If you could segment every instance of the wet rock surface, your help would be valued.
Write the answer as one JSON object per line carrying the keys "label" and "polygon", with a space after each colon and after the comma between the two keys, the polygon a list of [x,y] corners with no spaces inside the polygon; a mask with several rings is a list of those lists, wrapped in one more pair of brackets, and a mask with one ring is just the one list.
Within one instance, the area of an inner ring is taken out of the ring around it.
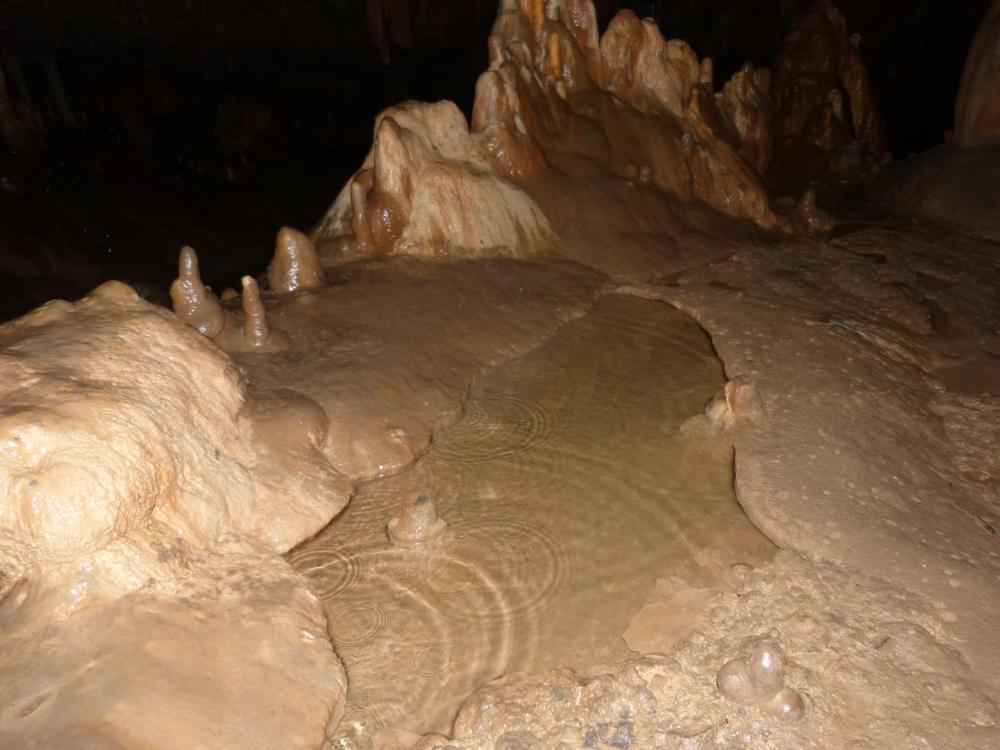
{"label": "wet rock surface", "polygon": [[[711,612],[709,625],[678,645],[670,655],[649,655],[609,668],[577,673],[567,671],[510,675],[478,691],[459,712],[452,741],[428,736],[416,748],[489,748],[518,740],[533,748],[617,746],[690,748],[803,747],[894,747],[920,741],[932,747],[990,746],[997,741],[996,703],[952,647],[938,639],[940,617],[930,601],[851,570],[782,551],[773,563],[753,572]],[[726,700],[716,689],[716,674],[735,649],[749,648],[763,638],[780,640],[790,655],[785,682],[801,694],[807,711],[800,722],[764,715],[757,707]],[[931,717],[950,714],[955,720],[944,723]]]}

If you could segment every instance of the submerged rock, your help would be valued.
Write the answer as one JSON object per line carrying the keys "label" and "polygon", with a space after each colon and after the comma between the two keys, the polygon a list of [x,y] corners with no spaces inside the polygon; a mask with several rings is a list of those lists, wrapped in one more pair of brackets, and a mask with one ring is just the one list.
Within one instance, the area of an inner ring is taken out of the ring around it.
{"label": "submerged rock", "polygon": [[415,545],[429,542],[439,537],[445,531],[447,524],[445,520],[438,515],[436,504],[431,496],[423,494],[411,500],[404,501],[402,508],[387,524],[387,529],[390,539],[394,544],[405,545]]}

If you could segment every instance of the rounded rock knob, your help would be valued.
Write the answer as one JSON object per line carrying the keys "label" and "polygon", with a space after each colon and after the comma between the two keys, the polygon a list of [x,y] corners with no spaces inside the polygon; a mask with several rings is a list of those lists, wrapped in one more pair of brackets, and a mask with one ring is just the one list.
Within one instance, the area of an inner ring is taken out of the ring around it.
{"label": "rounded rock knob", "polygon": [[401,509],[387,524],[387,530],[391,541],[396,544],[407,545],[421,544],[433,540],[442,534],[448,524],[438,514],[435,501],[428,495],[420,495],[414,499],[406,501]]}
{"label": "rounded rock knob", "polygon": [[763,640],[756,645],[749,658],[748,667],[751,686],[760,698],[766,700],[775,695],[783,687],[785,670],[785,659],[783,651],[777,644],[769,640]]}

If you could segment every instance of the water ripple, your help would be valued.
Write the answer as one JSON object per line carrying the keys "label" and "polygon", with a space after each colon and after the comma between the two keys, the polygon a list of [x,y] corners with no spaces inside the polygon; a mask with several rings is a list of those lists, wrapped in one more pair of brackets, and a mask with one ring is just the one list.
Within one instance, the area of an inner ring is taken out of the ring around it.
{"label": "water ripple", "polygon": [[521,395],[508,394],[496,395],[479,393],[468,403],[466,413],[458,423],[448,430],[435,446],[434,460],[444,465],[491,462],[513,457],[531,450],[550,436],[558,416],[544,404]]}
{"label": "water ripple", "polygon": [[362,647],[373,643],[382,637],[388,622],[388,615],[381,605],[372,601],[357,601],[338,605],[328,611],[329,627],[336,648],[345,649]]}

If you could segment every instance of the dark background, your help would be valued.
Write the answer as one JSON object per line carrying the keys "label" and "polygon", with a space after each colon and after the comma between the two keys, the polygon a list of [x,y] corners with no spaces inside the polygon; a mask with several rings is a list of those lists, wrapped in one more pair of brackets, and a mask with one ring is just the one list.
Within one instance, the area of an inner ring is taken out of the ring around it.
{"label": "dark background", "polygon": [[[258,272],[268,261],[275,231],[285,223],[307,230],[317,220],[369,148],[374,117],[383,108],[404,99],[454,99],[468,114],[477,76],[486,68],[486,40],[496,12],[496,0],[282,0],[267,3],[221,0],[6,0],[0,18],[0,44],[11,104],[35,113],[30,140],[0,155],[0,319],[14,316],[53,296],[76,297],[105,278],[125,278],[154,300],[164,302],[179,246],[190,243],[199,251],[206,280],[215,286],[236,285],[240,274]],[[989,0],[840,0],[850,29],[863,35],[861,49],[888,126],[889,146],[898,157],[936,145],[952,124],[952,112],[965,54]],[[655,18],[666,36],[687,39],[699,54],[713,56],[718,86],[745,60],[770,67],[789,28],[808,0],[597,0],[601,29],[623,7]],[[56,69],[68,95],[62,105],[51,96],[50,77]]]}

